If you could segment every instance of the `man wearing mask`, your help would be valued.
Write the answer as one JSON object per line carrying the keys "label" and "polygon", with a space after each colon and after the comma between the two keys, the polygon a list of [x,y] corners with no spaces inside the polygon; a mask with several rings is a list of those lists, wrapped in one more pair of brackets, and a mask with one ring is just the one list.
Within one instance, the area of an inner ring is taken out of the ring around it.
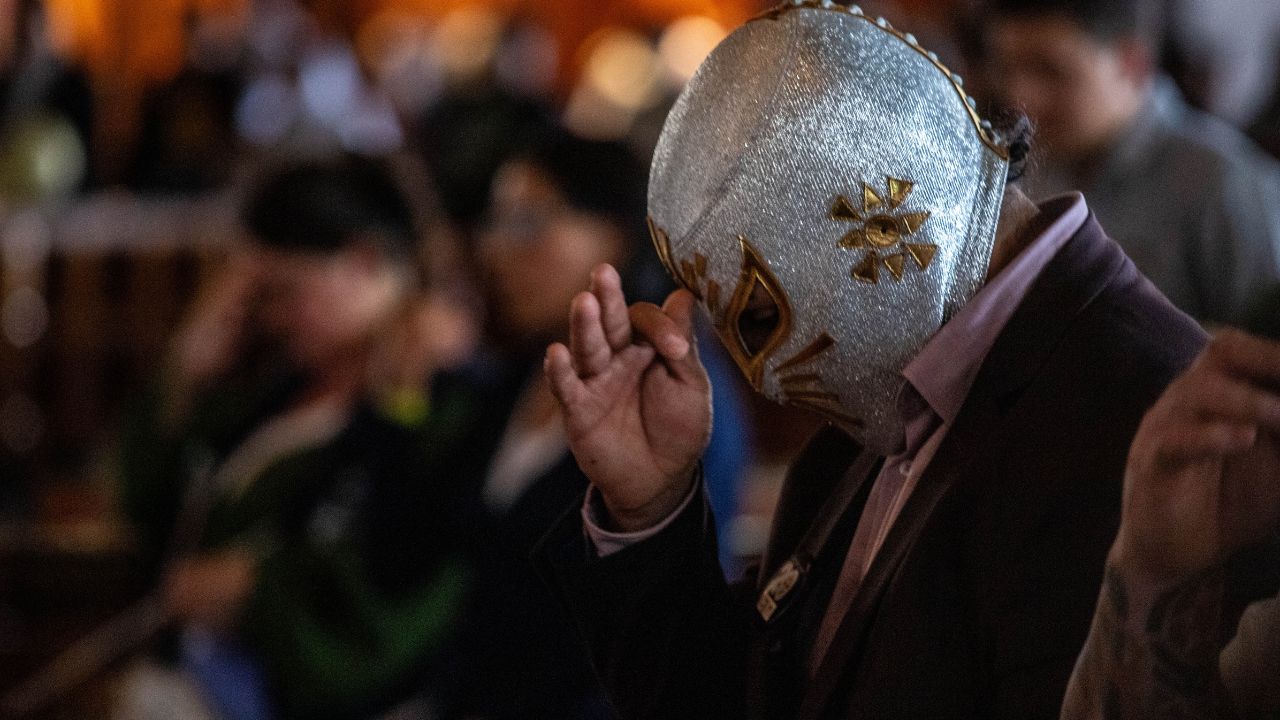
{"label": "man wearing mask", "polygon": [[[538,559],[587,635],[596,664],[622,717],[1056,718],[1069,674],[1087,631],[1118,513],[1125,454],[1141,414],[1205,343],[1205,335],[1146,281],[1096,223],[1079,194],[1035,205],[1007,182],[1028,149],[1016,132],[1000,133],[978,117],[961,81],[910,35],[830,2],[794,2],[744,25],[711,54],[671,113],[656,153],[650,184],[651,223],[657,252],[683,286],[662,305],[625,306],[615,272],[604,266],[572,306],[570,343],[549,347],[545,367],[564,410],[570,444],[591,485],[580,513],[570,513],[545,539]],[[721,580],[698,467],[711,417],[707,381],[691,338],[692,314],[700,304],[752,385],[769,398],[816,411],[832,422],[796,461],[782,495],[768,548],[756,579],[732,588]]]}
{"label": "man wearing mask", "polygon": [[1040,161],[1028,181],[1032,197],[1079,188],[1104,226],[1147,277],[1180,308],[1204,322],[1242,325],[1252,302],[1280,281],[1280,167],[1234,128],[1187,105],[1170,79],[1160,74],[1156,62],[1158,17],[1154,0],[995,0],[987,34],[994,83],[1007,105],[1024,109],[1036,125]]}

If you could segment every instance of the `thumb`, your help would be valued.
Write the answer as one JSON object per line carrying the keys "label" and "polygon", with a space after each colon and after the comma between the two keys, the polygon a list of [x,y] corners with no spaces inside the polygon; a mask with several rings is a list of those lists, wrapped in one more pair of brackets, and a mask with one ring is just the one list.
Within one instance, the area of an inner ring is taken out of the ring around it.
{"label": "thumb", "polygon": [[663,312],[674,321],[678,329],[683,333],[685,338],[691,340],[693,336],[693,316],[696,300],[691,292],[681,289],[670,294],[662,307]]}
{"label": "thumb", "polygon": [[663,313],[670,318],[683,338],[688,342],[688,352],[679,358],[665,358],[668,364],[678,376],[687,377],[686,373],[701,368],[694,330],[694,315],[696,311],[696,298],[688,290],[676,290],[666,300],[662,308]]}

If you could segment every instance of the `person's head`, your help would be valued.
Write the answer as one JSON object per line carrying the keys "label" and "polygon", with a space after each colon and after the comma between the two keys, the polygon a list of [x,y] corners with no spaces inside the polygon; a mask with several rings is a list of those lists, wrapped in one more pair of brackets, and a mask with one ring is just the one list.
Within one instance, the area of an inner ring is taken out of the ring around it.
{"label": "person's head", "polygon": [[988,274],[1013,154],[1009,140],[979,117],[961,81],[910,35],[831,3],[799,0],[735,30],[709,57],[672,110],[656,152],[649,191],[654,243],[670,272],[700,299],[730,353],[754,387],[772,399],[817,411],[876,449],[891,450],[903,440],[896,402],[904,368],[934,332],[977,292]]}
{"label": "person's head", "polygon": [[986,39],[994,86],[1002,92],[1002,103],[1024,109],[1037,125],[1037,138],[1053,161],[1070,165],[1083,163],[1105,148],[1138,114],[1147,96],[1155,68],[1157,25],[1153,0],[993,0]]}
{"label": "person's head", "polygon": [[640,161],[622,144],[581,139],[563,131],[551,130],[537,135],[502,164],[493,181],[485,223],[479,235],[477,253],[499,331],[511,343],[530,346],[563,336],[570,300],[587,286],[592,268],[601,263],[625,265],[644,232],[646,175]]}
{"label": "person's head", "polygon": [[335,161],[297,165],[272,173],[257,186],[243,209],[243,222],[251,238],[250,248],[259,269],[258,319],[261,330],[282,345],[292,363],[311,371],[367,350],[414,287],[417,239],[411,208],[385,169],[371,161],[345,157]]}

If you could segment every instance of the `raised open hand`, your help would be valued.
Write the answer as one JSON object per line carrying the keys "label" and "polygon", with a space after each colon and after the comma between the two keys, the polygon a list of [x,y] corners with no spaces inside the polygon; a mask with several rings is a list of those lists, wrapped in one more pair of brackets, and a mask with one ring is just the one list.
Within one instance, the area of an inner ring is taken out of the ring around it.
{"label": "raised open hand", "polygon": [[613,521],[620,530],[640,530],[658,523],[677,507],[690,488],[694,466],[708,443],[712,416],[710,385],[693,340],[694,297],[683,289],[672,294],[661,308],[648,302],[626,307],[618,273],[604,264],[593,271],[590,291],[579,294],[572,303],[569,348],[559,342],[548,347],[544,369],[564,414],[569,444],[582,470],[600,492]]}
{"label": "raised open hand", "polygon": [[1218,336],[1187,373],[1174,382],[1144,418],[1132,446],[1126,476],[1122,526],[1112,557],[1130,572],[1146,574],[1156,581],[1176,581],[1221,562],[1237,550],[1262,539],[1280,524],[1280,344],[1230,330]]}

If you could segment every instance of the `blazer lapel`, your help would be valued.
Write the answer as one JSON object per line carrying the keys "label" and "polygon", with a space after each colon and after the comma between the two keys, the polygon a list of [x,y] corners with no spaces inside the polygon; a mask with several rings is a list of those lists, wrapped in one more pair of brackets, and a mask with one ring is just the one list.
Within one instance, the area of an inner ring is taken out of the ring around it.
{"label": "blazer lapel", "polygon": [[794,553],[829,498],[842,483],[854,482],[863,483],[867,478],[847,478],[849,471],[859,466],[864,455],[861,447],[842,431],[833,427],[821,431],[811,442],[795,465],[789,471],[772,522],[768,544],[762,557],[756,592],[762,590],[783,563]]}
{"label": "blazer lapel", "polygon": [[[789,606],[805,605],[814,588],[808,563],[800,575],[788,578],[779,572],[783,565],[803,554],[816,555],[822,549],[811,547],[818,532],[814,527],[824,523],[837,494],[852,498],[843,511],[856,512],[861,489],[870,483],[865,471],[860,478],[853,475],[879,458],[872,457],[842,431],[829,426],[814,437],[789,471],[773,520],[769,542],[763,554],[751,599],[763,631],[753,641],[748,663],[748,686],[750,718],[762,720],[778,715],[778,703],[786,704],[785,697],[795,697],[795,689],[773,660],[778,638],[792,636],[797,630],[797,612],[785,612]],[[768,619],[760,611],[770,602]]]}
{"label": "blazer lapel", "polygon": [[1017,398],[1045,364],[1071,320],[1122,272],[1134,273],[1132,265],[1091,216],[1082,228],[1046,267],[994,344],[957,418],[887,536],[818,669],[806,688],[797,717],[801,720],[820,718],[832,699],[833,692],[859,662],[855,655],[872,623],[876,610],[895,574],[926,527],[940,501],[954,485],[965,477],[966,470],[981,453],[988,451],[987,443]]}
{"label": "blazer lapel", "polygon": [[820,717],[838,684],[857,664],[854,654],[875,617],[875,611],[895,573],[932,516],[938,503],[962,475],[981,449],[983,431],[989,431],[998,422],[993,402],[984,408],[966,408],[966,420],[951,429],[913,493],[908,499],[869,568],[850,609],[841,622],[827,652],[806,689],[797,718],[808,720]]}

